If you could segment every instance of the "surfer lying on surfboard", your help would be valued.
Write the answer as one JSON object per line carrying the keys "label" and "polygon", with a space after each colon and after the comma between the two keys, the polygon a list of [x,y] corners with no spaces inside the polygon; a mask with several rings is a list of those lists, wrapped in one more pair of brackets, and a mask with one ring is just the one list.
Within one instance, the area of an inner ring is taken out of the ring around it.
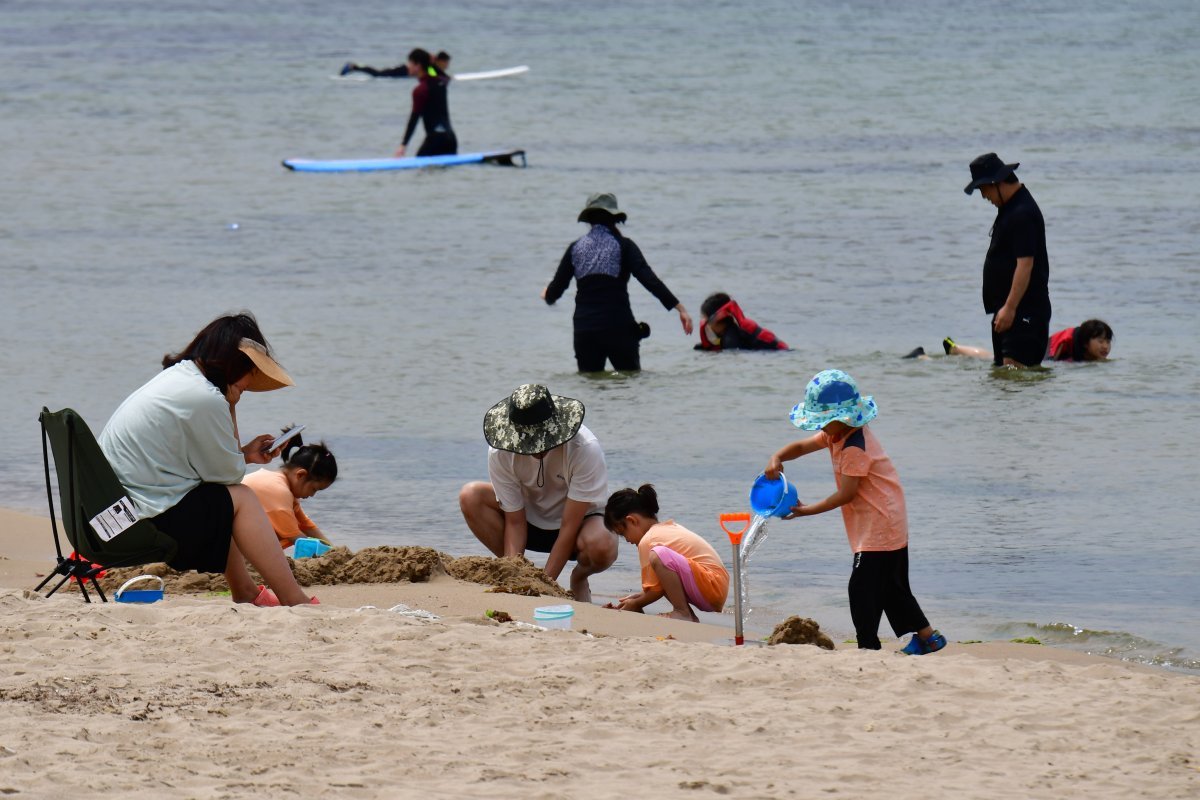
{"label": "surfer lying on surfboard", "polygon": [[[411,77],[415,74],[410,71],[407,63],[388,68],[380,69],[365,65],[360,65],[353,62],[346,62],[341,69],[339,75],[345,76],[353,72],[361,72],[373,77],[394,78],[402,78]],[[448,73],[448,68],[452,57],[444,50],[438,52],[432,59],[433,66],[448,78],[453,78]]]}

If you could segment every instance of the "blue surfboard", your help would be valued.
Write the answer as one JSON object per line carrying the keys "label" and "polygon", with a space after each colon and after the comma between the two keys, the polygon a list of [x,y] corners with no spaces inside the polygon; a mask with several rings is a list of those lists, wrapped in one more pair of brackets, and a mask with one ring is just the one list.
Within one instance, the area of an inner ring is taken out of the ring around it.
{"label": "blue surfboard", "polygon": [[357,172],[414,169],[428,167],[444,167],[467,164],[489,163],[507,166],[526,166],[525,151],[520,150],[417,157],[330,160],[290,159],[282,161],[282,165],[290,170],[302,172]]}

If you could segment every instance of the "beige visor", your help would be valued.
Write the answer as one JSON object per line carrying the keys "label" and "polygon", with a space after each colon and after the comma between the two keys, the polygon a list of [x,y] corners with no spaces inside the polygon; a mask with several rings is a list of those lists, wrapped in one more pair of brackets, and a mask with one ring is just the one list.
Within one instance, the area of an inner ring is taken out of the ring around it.
{"label": "beige visor", "polygon": [[267,352],[266,348],[260,343],[248,338],[243,338],[240,343],[239,350],[250,358],[257,369],[247,389],[256,392],[268,391],[294,385],[293,381],[287,373]]}

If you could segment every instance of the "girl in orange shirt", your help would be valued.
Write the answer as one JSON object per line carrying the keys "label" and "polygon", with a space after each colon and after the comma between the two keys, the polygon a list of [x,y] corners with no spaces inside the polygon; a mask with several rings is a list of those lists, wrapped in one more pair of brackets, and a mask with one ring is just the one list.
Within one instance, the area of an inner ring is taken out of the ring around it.
{"label": "girl in orange shirt", "polygon": [[605,524],[611,530],[637,546],[641,565],[643,590],[639,593],[627,596],[604,607],[642,612],[644,607],[665,596],[671,604],[673,611],[662,613],[668,617],[699,622],[692,606],[702,611],[721,612],[728,593],[729,575],[715,549],[701,537],[671,520],[660,523],[657,518],[659,508],[655,489],[647,483],[636,490],[625,488],[610,496],[605,511]]}
{"label": "girl in orange shirt", "polygon": [[301,508],[299,501],[310,497],[332,485],[337,476],[337,463],[333,455],[323,443],[304,445],[299,434],[285,445],[282,453],[283,465],[280,471],[263,469],[247,475],[242,482],[253,490],[262,504],[283,549],[292,546],[297,538],[306,537],[317,538],[327,545],[331,544],[326,536]]}

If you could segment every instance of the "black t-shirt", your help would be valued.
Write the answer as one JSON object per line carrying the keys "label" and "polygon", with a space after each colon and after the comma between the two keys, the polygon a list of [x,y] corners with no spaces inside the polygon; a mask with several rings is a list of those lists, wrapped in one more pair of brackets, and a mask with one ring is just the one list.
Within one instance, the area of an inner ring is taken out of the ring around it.
{"label": "black t-shirt", "polygon": [[1028,286],[1017,308],[1017,316],[1049,321],[1051,313],[1051,305],[1048,293],[1048,275],[1049,271],[1044,219],[1037,204],[1026,187],[1022,186],[998,212],[992,228],[990,245],[984,262],[982,296],[985,311],[990,314],[998,312],[1006,302],[1012,285],[1017,259],[1032,256],[1034,260]]}

